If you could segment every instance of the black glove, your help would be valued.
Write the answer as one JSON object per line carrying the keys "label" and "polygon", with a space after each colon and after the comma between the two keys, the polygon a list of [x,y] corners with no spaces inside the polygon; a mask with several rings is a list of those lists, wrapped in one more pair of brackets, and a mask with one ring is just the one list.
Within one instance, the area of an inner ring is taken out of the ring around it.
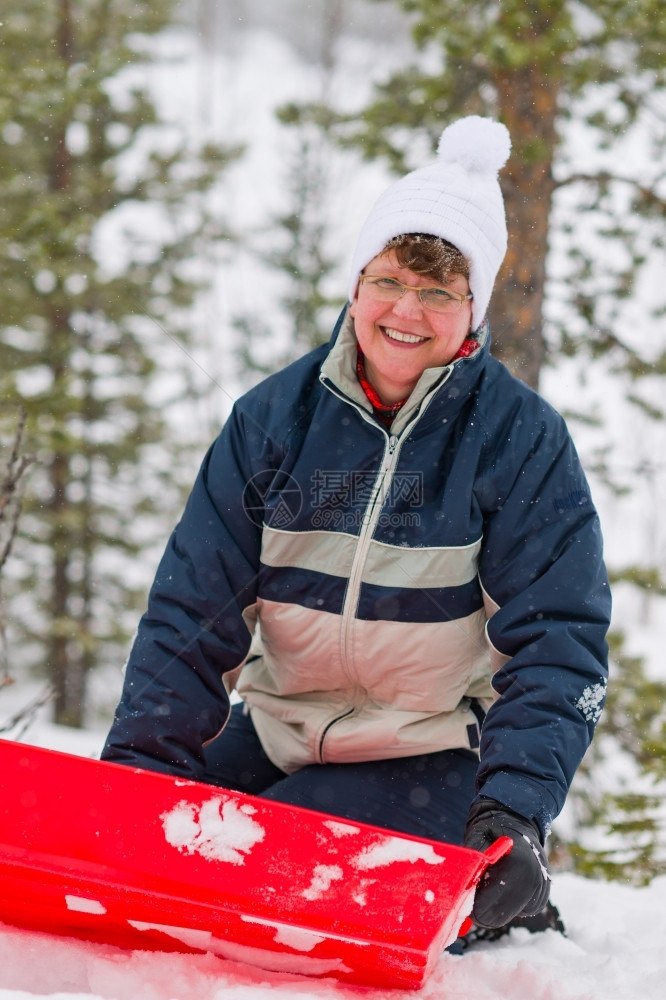
{"label": "black glove", "polygon": [[542,910],[549,898],[551,880],[546,856],[535,824],[491,799],[481,799],[471,806],[465,830],[464,846],[483,852],[501,836],[508,836],[515,842],[511,852],[486,870],[476,891],[471,920],[483,928],[500,928],[515,918],[534,915]]}

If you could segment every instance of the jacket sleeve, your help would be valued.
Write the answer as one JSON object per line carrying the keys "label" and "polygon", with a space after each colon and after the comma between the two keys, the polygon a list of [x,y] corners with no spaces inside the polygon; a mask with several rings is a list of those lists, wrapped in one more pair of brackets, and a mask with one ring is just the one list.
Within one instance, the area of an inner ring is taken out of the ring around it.
{"label": "jacket sleeve", "polygon": [[538,824],[544,836],[562,807],[571,782],[589,744],[603,705],[607,678],[607,648],[605,638],[610,616],[610,592],[603,561],[599,522],[579,460],[563,420],[541,400],[535,415],[533,403],[524,413],[514,412],[503,434],[496,436],[482,499],[485,516],[484,544],[480,562],[480,577],[490,616],[487,627],[494,673],[492,682],[496,699],[489,710],[482,729],[477,795],[493,798]]}
{"label": "jacket sleeve", "polygon": [[224,673],[240,666],[247,654],[252,636],[242,614],[255,603],[261,539],[261,512],[242,502],[246,485],[254,473],[245,456],[248,441],[261,432],[257,427],[244,428],[242,415],[235,409],[221,434],[205,458],[182,517],[169,540],[151,588],[147,610],[142,618],[128,661],[121,699],[102,754],[103,759],[197,779],[203,768],[203,746],[223,728],[228,718],[229,702],[222,679]]}

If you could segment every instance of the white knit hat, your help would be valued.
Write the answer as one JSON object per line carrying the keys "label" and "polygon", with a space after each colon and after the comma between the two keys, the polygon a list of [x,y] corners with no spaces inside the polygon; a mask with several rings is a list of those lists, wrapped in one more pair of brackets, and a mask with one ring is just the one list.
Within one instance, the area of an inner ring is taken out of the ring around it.
{"label": "white knit hat", "polygon": [[484,319],[495,279],[507,249],[507,233],[504,206],[497,173],[508,159],[511,147],[510,136],[505,126],[493,120],[469,115],[444,129],[439,142],[437,158],[431,165],[415,170],[394,183],[379,197],[362,227],[352,262],[350,292],[350,301],[355,297],[360,273],[369,262],[382,251],[390,239],[403,234],[422,233],[443,238],[460,250],[470,261],[469,283],[472,294],[472,330],[477,329]]}

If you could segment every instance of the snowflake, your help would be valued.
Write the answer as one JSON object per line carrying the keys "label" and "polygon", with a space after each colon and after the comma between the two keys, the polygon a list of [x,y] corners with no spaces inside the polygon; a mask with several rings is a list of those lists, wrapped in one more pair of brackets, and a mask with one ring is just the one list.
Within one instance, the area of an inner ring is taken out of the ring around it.
{"label": "snowflake", "polygon": [[600,717],[602,710],[602,706],[606,693],[606,680],[602,682],[585,688],[581,696],[575,704],[575,706],[582,714],[587,721],[596,724]]}

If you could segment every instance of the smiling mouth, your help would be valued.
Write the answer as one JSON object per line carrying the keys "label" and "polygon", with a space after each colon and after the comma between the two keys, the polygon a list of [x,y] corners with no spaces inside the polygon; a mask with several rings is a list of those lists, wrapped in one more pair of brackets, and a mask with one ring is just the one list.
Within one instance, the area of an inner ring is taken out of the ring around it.
{"label": "smiling mouth", "polygon": [[389,339],[403,343],[414,344],[425,343],[429,338],[405,333],[390,328],[382,327],[382,331]]}

